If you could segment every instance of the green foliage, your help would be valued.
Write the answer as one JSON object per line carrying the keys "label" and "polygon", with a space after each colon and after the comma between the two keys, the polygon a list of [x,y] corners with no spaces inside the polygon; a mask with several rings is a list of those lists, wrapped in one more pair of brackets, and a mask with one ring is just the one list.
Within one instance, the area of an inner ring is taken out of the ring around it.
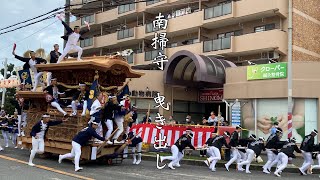
{"label": "green foliage", "polygon": [[[16,89],[14,88],[7,88],[6,90],[6,94],[4,106],[4,109],[7,113],[12,114],[14,113],[15,109],[14,105],[13,104],[13,103],[15,99],[14,94],[16,93]],[[11,64],[11,63],[7,65],[8,69],[7,68],[8,73],[10,71],[11,73],[14,69],[14,64]],[[3,76],[4,74],[4,69],[3,67],[0,71]],[[15,71],[11,74],[16,75],[16,73]],[[8,74],[7,78],[8,78],[11,76]],[[2,98],[2,91],[0,94]]]}

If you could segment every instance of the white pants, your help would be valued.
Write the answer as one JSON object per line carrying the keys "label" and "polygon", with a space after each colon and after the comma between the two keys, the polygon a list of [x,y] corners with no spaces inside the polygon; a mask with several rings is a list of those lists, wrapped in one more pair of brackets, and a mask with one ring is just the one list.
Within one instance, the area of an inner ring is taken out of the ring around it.
{"label": "white pants", "polygon": [[171,150],[172,156],[164,156],[162,157],[164,161],[165,160],[170,160],[172,161],[168,164],[174,165],[172,166],[179,165],[179,163],[182,159],[184,155],[183,153],[179,151],[178,147],[176,145],[172,145],[174,146],[171,146]]}
{"label": "white pants", "polygon": [[238,164],[240,162],[241,156],[238,150],[239,149],[233,148],[231,149],[232,157],[227,163],[227,164],[225,165],[229,167],[232,163],[236,161]]}
{"label": "white pants", "polygon": [[21,133],[21,129],[22,117],[21,116],[23,115],[18,115],[18,133],[19,137]]}
{"label": "white pants", "polygon": [[310,167],[313,163],[312,157],[312,153],[310,152],[306,152],[302,150],[302,155],[304,159],[304,162],[300,169],[304,172],[308,169],[310,168]]}
{"label": "white pants", "polygon": [[8,146],[9,136],[9,135],[8,131],[1,130],[3,138],[4,138],[5,145]]}
{"label": "white pants", "polygon": [[[73,113],[76,114],[77,114],[77,106],[81,103],[78,102],[77,104],[76,101],[72,101],[71,105],[73,110]],[[87,103],[86,99],[83,103],[82,117],[83,116],[85,116],[86,111],[87,107]]]}
{"label": "white pants", "polygon": [[244,152],[238,150],[238,151],[240,155],[240,162],[245,161],[247,158],[247,154]]}
{"label": "white pants", "polygon": [[117,140],[123,131],[124,129],[123,127],[124,117],[122,116],[115,118],[115,122],[118,128],[118,129],[114,136],[113,137],[114,140]]}
{"label": "white pants", "polygon": [[136,155],[137,157],[136,151],[137,149],[138,155],[138,160],[142,161],[141,160],[141,156],[142,146],[142,142],[140,142],[140,143],[135,146],[137,147],[132,147],[132,153],[134,153],[133,156],[133,160],[136,161]]}
{"label": "white pants", "polygon": [[207,152],[210,156],[208,159],[211,163],[209,168],[211,169],[215,169],[215,166],[218,161],[221,160],[221,156],[220,151],[219,149],[213,146],[209,147],[209,148]]}
{"label": "white pants", "polygon": [[12,142],[14,145],[15,147],[17,144],[17,135],[19,134],[15,133],[12,133]]}
{"label": "white pants", "polygon": [[[103,137],[103,129],[101,121],[98,125],[98,128],[96,128],[96,132],[99,136]],[[96,138],[94,140],[99,142],[102,141]]]}
{"label": "white pants", "polygon": [[40,138],[36,139],[35,137],[32,137],[32,148],[30,156],[29,163],[33,163],[32,162],[34,158],[37,153],[40,154],[44,153],[44,139]]}
{"label": "white pants", "polygon": [[66,46],[61,56],[59,56],[57,63],[60,63],[68,53],[73,52],[78,52],[78,58],[76,59],[80,60],[82,55],[83,50],[80,46],[74,45],[66,45]]}
{"label": "white pants", "polygon": [[318,165],[316,165],[312,166],[312,169],[320,169],[320,154],[317,155]]}
{"label": "white pants", "polygon": [[277,156],[275,161],[280,162],[281,162],[277,169],[276,169],[275,173],[277,173],[281,172],[287,167],[288,161],[288,156],[282,152],[280,152]]}
{"label": "white pants", "polygon": [[113,130],[113,121],[109,119],[108,118],[106,122],[105,120],[105,123],[108,129],[105,136],[107,140],[111,135]]}
{"label": "white pants", "polygon": [[246,152],[246,157],[247,157],[245,161],[242,161],[242,162],[238,164],[241,169],[243,165],[246,165],[246,172],[249,172],[250,166],[252,161],[253,161],[255,154],[255,152],[251,149],[247,149]]}
{"label": "white pants", "polygon": [[39,73],[35,73],[34,76],[35,83],[33,87],[33,90],[31,91],[35,91],[39,83],[43,88],[44,86],[45,85],[41,82],[40,81],[41,76],[42,78],[43,72],[37,72]]}
{"label": "white pants", "polygon": [[266,163],[263,167],[263,170],[271,170],[271,167],[274,165],[273,162],[275,160],[276,156],[272,151],[273,150],[267,149],[266,149],[268,161]]}
{"label": "white pants", "polygon": [[52,103],[51,101],[51,106],[55,107],[59,112],[63,113],[63,115],[64,115],[68,114],[63,110],[58,102],[54,101]]}
{"label": "white pants", "polygon": [[47,72],[47,85],[48,87],[51,83],[52,73],[51,72]]}
{"label": "white pants", "polygon": [[72,148],[71,153],[66,153],[68,154],[61,155],[61,158],[62,160],[68,158],[74,158],[75,168],[76,169],[80,168],[79,167],[79,165],[81,154],[81,145],[76,142],[72,141]]}

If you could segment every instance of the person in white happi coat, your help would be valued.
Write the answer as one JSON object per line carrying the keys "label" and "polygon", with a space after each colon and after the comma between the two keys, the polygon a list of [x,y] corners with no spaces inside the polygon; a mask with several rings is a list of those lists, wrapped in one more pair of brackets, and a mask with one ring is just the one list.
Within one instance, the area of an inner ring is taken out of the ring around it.
{"label": "person in white happi coat", "polygon": [[[131,147],[133,158],[133,164],[135,164],[137,165],[141,163],[141,159],[142,143],[142,139],[138,134],[137,136],[133,133],[135,132],[129,132],[128,135],[127,142],[125,142],[129,145],[124,149],[124,155],[128,154],[128,147]],[[138,160],[137,158],[138,155]]]}
{"label": "person in white happi coat", "polygon": [[59,155],[59,159],[58,162],[61,163],[63,159],[70,158],[74,158],[75,170],[77,172],[83,169],[82,167],[79,167],[80,160],[81,154],[81,147],[87,145],[88,141],[93,137],[100,140],[101,141],[105,141],[106,139],[100,136],[96,133],[96,129],[98,128],[100,122],[97,122],[97,120],[95,120],[91,122],[89,126],[83,129],[76,135],[74,137],[72,141],[72,148],[71,152],[63,155]]}
{"label": "person in white happi coat", "polygon": [[34,158],[37,153],[39,154],[43,154],[44,152],[45,143],[44,142],[46,135],[51,125],[52,126],[53,126],[61,124],[63,122],[68,121],[65,119],[58,121],[51,121],[50,119],[50,115],[47,113],[46,113],[42,115],[42,120],[38,121],[32,128],[30,135],[32,138],[32,148],[30,156],[28,165],[30,166],[34,166],[33,161]]}
{"label": "person in white happi coat", "polygon": [[271,167],[275,164],[273,163],[278,153],[277,149],[280,149],[284,143],[280,142],[280,137],[281,137],[283,132],[281,128],[277,128],[276,133],[274,134],[272,134],[268,137],[265,148],[266,148],[267,157],[268,159],[266,163],[263,167],[263,172],[267,174],[270,174],[271,170]]}
{"label": "person in white happi coat", "polygon": [[[101,122],[102,110],[101,112],[102,106],[101,102],[103,98],[103,94],[102,92],[98,92],[96,100],[92,103],[90,112],[91,120],[90,118],[89,124],[93,122],[93,121],[97,122],[99,126],[96,129],[96,131],[98,135],[103,137],[103,130]],[[101,141],[97,140],[97,141],[101,143]]]}
{"label": "person in white happi coat", "polygon": [[40,64],[46,64],[47,62],[45,59],[41,58],[34,57],[36,56],[36,53],[34,51],[30,51],[30,58],[27,58],[21,57],[15,54],[15,51],[12,52],[16,59],[26,63],[23,66],[23,70],[28,70],[29,68],[33,71],[34,81],[35,82],[32,91],[34,92],[39,84],[44,88],[44,83],[40,82],[40,78],[42,77],[43,73],[36,69],[35,65]]}
{"label": "person in white happi coat", "polygon": [[211,171],[212,170],[213,172],[217,170],[216,169],[215,166],[218,161],[221,160],[221,149],[223,145],[228,148],[230,148],[226,141],[226,138],[230,137],[230,133],[226,131],[224,132],[222,136],[218,135],[216,135],[216,131],[215,130],[212,134],[212,137],[208,139],[204,146],[204,147],[208,147],[207,153],[209,157],[208,159],[204,161]]}
{"label": "person in white happi coat", "polygon": [[278,167],[274,173],[275,176],[281,177],[280,173],[287,167],[288,161],[289,158],[293,158],[295,157],[294,152],[295,150],[297,153],[301,153],[301,150],[297,147],[296,143],[296,139],[294,138],[290,139],[288,139],[284,144],[280,151],[276,157],[275,161],[280,163],[278,166]]}
{"label": "person in white happi coat", "polygon": [[168,165],[169,168],[171,169],[175,169],[174,166],[176,167],[180,167],[180,163],[179,163],[182,159],[184,155],[184,151],[186,147],[190,147],[191,149],[195,150],[194,146],[192,145],[191,141],[193,137],[192,131],[191,129],[187,129],[185,134],[184,134],[177,140],[175,144],[171,146],[171,150],[172,156],[162,156],[160,157],[160,161],[162,162],[165,160],[171,160],[171,161]]}
{"label": "person in white happi coat", "polygon": [[77,114],[77,110],[78,108],[82,108],[82,111],[81,116],[85,116],[85,115],[87,108],[87,101],[89,97],[89,92],[90,91],[86,90],[86,84],[84,83],[79,83],[79,86],[80,90],[76,92],[73,96],[71,104],[73,112],[72,111],[72,116],[76,116]]}
{"label": "person in white happi coat", "polygon": [[301,175],[307,175],[306,172],[306,170],[310,168],[313,163],[312,157],[312,153],[314,146],[314,138],[318,133],[318,131],[317,130],[313,130],[310,135],[305,136],[301,144],[300,150],[301,149],[304,160],[303,164],[302,165],[299,169],[301,173]]}
{"label": "person in white happi coat", "polygon": [[230,142],[229,144],[231,147],[232,158],[228,161],[225,165],[226,170],[229,171],[229,167],[232,163],[236,161],[238,163],[240,162],[241,156],[237,148],[239,144],[239,134],[242,130],[242,128],[239,124],[238,126],[237,124],[236,129],[231,135]]}
{"label": "person in white happi coat", "polygon": [[313,151],[313,153],[315,153],[316,158],[318,162],[318,164],[316,165],[312,165],[310,170],[312,174],[312,170],[315,169],[320,169],[320,140],[318,144],[314,146]]}
{"label": "person in white happi coat", "polygon": [[261,153],[262,150],[265,150],[264,143],[264,139],[265,138],[261,137],[257,140],[256,139],[255,141],[256,137],[253,133],[250,137],[252,139],[248,141],[248,144],[246,150],[246,160],[245,160],[240,163],[238,163],[238,169],[239,171],[243,171],[244,169],[241,167],[244,165],[246,165],[246,173],[251,173],[250,171],[250,167],[251,163],[255,157],[258,157]]}
{"label": "person in white happi coat", "polygon": [[63,39],[68,41],[67,42],[66,45],[61,56],[59,56],[57,63],[60,63],[65,57],[68,53],[74,52],[78,52],[78,56],[76,60],[81,61],[81,57],[82,55],[83,49],[79,46],[77,44],[79,40],[83,40],[82,35],[90,31],[90,27],[88,23],[86,23],[87,25],[87,29],[81,31],[79,26],[75,26],[73,31],[64,21],[62,21],[62,16],[57,16],[61,21],[67,32],[66,35],[62,36]]}

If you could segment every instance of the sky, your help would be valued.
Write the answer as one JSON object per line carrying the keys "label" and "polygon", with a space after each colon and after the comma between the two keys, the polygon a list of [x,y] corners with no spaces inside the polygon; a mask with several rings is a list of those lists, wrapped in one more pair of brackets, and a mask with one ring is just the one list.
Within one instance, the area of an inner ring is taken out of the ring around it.
{"label": "sky", "polygon": [[[60,21],[56,18],[52,18],[30,26],[5,34],[0,35],[0,69],[4,67],[3,62],[4,62],[4,58],[8,58],[8,63],[12,63],[17,66],[21,66],[24,64],[18,60],[14,59],[12,52],[13,44],[17,43],[16,54],[22,56],[25,51],[30,50],[36,50],[41,47],[45,49],[46,53],[49,53],[53,48],[53,44],[60,44],[60,51],[62,51],[63,45],[63,40],[59,37],[63,35],[64,30],[63,26]],[[66,0],[1,0],[0,13],[0,29],[28,19],[32,18],[50,11],[56,8],[64,6]],[[45,27],[50,26],[37,33],[26,39],[24,38]],[[54,24],[50,25],[50,23],[56,22]],[[6,30],[0,31],[0,32],[4,32]],[[20,40],[25,39],[22,41]]]}

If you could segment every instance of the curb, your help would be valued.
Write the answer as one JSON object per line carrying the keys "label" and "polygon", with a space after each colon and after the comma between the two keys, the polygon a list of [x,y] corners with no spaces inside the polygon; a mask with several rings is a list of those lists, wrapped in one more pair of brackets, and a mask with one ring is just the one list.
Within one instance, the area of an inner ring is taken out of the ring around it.
{"label": "curb", "polygon": [[[207,167],[203,160],[189,160],[183,159],[180,161],[181,163],[182,164],[197,166],[200,166]],[[293,165],[288,165],[284,171],[286,172],[293,173],[298,173],[300,176],[300,172],[297,166]],[[261,171],[262,173],[262,168],[264,164],[251,164],[250,169],[250,170]],[[143,160],[150,161],[156,161],[156,156],[150,155],[142,155],[143,159]],[[223,168],[225,168],[224,165],[227,162],[223,160],[220,161],[216,163],[216,167]],[[230,164],[230,169],[236,169],[236,166],[234,162],[231,166]],[[320,173],[320,170],[313,170],[313,174],[317,174]],[[275,171],[275,167],[273,167],[272,170],[273,173]]]}

